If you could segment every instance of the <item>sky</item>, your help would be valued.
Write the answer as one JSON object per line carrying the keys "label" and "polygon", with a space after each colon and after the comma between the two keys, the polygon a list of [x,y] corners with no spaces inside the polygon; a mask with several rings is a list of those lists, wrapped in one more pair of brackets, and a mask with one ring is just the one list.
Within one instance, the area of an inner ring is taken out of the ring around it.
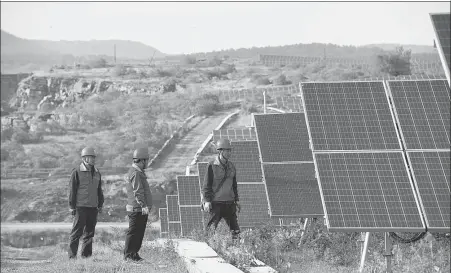
{"label": "sky", "polygon": [[1,29],[22,38],[49,40],[97,40],[114,39],[138,41],[151,46],[167,54],[175,54],[210,51],[246,47],[274,46],[303,43],[331,43],[341,45],[358,45],[384,43],[432,45],[434,34],[429,14],[435,12],[450,12],[450,1],[445,2],[264,2],[103,2],[1,2]]}

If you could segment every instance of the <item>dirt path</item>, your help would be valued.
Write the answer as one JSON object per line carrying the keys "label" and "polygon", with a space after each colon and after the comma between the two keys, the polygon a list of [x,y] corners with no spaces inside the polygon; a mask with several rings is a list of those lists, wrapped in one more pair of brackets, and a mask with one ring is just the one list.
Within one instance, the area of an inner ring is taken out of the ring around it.
{"label": "dirt path", "polygon": [[166,150],[155,162],[148,170],[148,177],[153,180],[159,182],[165,179],[164,175],[172,172],[184,174],[186,166],[192,161],[195,154],[207,137],[220,123],[226,116],[234,112],[236,110],[230,110],[226,112],[220,112],[203,120],[192,129],[181,139]]}

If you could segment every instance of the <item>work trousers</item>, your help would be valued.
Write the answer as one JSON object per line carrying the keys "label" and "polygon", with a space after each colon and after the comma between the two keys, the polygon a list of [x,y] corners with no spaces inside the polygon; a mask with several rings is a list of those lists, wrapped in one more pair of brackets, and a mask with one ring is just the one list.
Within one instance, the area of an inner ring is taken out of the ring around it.
{"label": "work trousers", "polygon": [[74,258],[77,256],[79,241],[82,235],[84,235],[83,238],[81,256],[86,258],[92,255],[92,249],[93,239],[97,222],[98,209],[94,207],[77,207],[73,222],[73,227],[70,236],[70,240],[69,249],[68,253],[70,258]]}
{"label": "work trousers", "polygon": [[215,230],[218,225],[223,217],[228,226],[232,232],[233,237],[236,237],[240,233],[240,229],[238,223],[236,211],[236,204],[233,202],[212,202],[212,207],[210,211],[210,219],[207,225],[207,231],[213,223]]}
{"label": "work trousers", "polygon": [[148,218],[148,215],[142,215],[142,212],[128,212],[129,224],[129,228],[126,235],[124,253],[124,258],[134,258],[141,248],[144,235]]}

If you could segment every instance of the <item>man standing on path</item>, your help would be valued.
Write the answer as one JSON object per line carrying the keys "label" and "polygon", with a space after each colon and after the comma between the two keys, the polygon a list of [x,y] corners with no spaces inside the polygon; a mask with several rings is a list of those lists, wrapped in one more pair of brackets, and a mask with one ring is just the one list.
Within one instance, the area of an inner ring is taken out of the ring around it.
{"label": "man standing on path", "polygon": [[73,222],[73,227],[70,236],[69,253],[69,258],[76,258],[79,244],[80,237],[84,234],[81,257],[86,258],[92,256],[92,248],[93,240],[98,213],[101,213],[104,201],[104,197],[102,189],[101,175],[97,168],[94,167],[96,155],[94,148],[86,147],[81,151],[82,163],[77,167],[72,170],[69,186],[69,204],[71,213],[74,217]]}
{"label": "man standing on path", "polygon": [[232,148],[229,139],[219,139],[217,142],[216,147],[218,154],[214,161],[210,162],[207,168],[207,172],[204,179],[203,191],[204,207],[204,211],[210,212],[210,219],[207,225],[207,231],[213,223],[215,228],[216,229],[221,219],[224,218],[232,233],[232,238],[237,240],[240,230],[237,219],[237,212],[239,213],[241,208],[239,203],[239,199],[236,176],[236,170],[234,164],[229,160]]}
{"label": "man standing on path", "polygon": [[149,212],[152,207],[152,201],[150,187],[147,181],[146,175],[144,171],[147,167],[149,157],[147,148],[141,148],[134,151],[133,156],[133,163],[127,174],[124,176],[125,180],[127,192],[127,201],[126,210],[128,214],[129,224],[129,228],[126,236],[124,252],[124,260],[140,261],[144,260],[138,254],[141,247],[146,227]]}

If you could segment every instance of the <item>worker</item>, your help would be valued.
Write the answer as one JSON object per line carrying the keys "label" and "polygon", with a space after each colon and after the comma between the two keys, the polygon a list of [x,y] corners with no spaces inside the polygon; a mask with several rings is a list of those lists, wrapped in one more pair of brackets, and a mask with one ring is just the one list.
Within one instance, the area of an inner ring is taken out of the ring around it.
{"label": "worker", "polygon": [[232,239],[237,239],[239,235],[240,231],[237,218],[237,212],[239,213],[241,209],[239,199],[236,175],[236,170],[234,164],[229,160],[231,156],[232,148],[230,141],[227,139],[219,139],[216,144],[216,148],[219,154],[208,165],[206,174],[204,178],[203,193],[203,210],[210,213],[210,218],[206,226],[207,232],[213,223],[214,225],[215,231],[221,219],[224,218],[232,234]]}
{"label": "worker", "polygon": [[82,161],[80,165],[72,170],[69,185],[69,203],[70,211],[73,216],[73,227],[70,235],[69,254],[69,258],[76,258],[79,244],[80,237],[84,234],[82,246],[81,257],[86,258],[92,256],[92,247],[98,213],[101,213],[104,201],[104,197],[102,187],[101,175],[99,171],[95,166],[96,153],[93,147],[87,147],[82,150],[81,155]]}
{"label": "worker", "polygon": [[144,171],[147,167],[149,156],[147,148],[139,148],[134,151],[133,156],[133,163],[127,174],[125,175],[125,179],[127,194],[127,201],[126,210],[128,214],[129,223],[129,227],[126,235],[124,253],[124,259],[139,262],[144,260],[138,253],[142,245],[143,240],[148,218],[148,214],[152,207],[152,200],[150,188],[145,171]]}

